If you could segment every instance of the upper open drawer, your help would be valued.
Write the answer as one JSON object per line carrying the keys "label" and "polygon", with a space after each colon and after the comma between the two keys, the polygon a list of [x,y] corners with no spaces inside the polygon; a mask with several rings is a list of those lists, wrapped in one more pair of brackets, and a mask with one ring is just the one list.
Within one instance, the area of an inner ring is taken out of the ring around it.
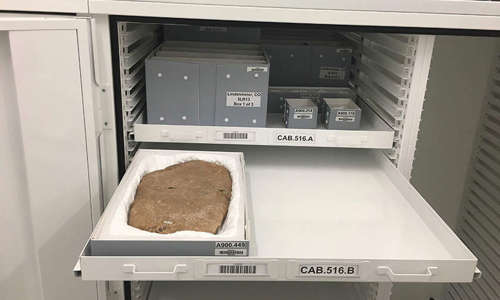
{"label": "upper open drawer", "polygon": [[[371,150],[308,148],[285,148],[280,151],[266,147],[254,147],[244,150],[248,191],[247,221],[246,237],[250,243],[249,257],[181,256],[152,255],[146,256],[123,256],[121,248],[105,256],[96,256],[89,247],[85,248],[80,258],[82,279],[91,280],[301,280],[424,282],[467,282],[473,280],[477,260],[420,195],[381,153]],[[242,150],[227,145],[224,150]],[[108,207],[120,199],[113,198]],[[105,211],[104,218],[110,217]],[[203,149],[209,146],[198,145]]]}

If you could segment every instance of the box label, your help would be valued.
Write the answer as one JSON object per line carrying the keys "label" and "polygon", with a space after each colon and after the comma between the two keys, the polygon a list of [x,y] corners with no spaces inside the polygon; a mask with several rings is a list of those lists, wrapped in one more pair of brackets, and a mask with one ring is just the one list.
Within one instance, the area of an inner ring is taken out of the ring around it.
{"label": "box label", "polygon": [[355,264],[302,264],[298,266],[297,272],[297,276],[304,277],[326,276],[331,277],[359,277],[359,265]]}
{"label": "box label", "polygon": [[220,275],[229,276],[268,276],[267,264],[242,263],[211,263],[207,264],[206,275],[215,275],[222,276]]}
{"label": "box label", "polygon": [[324,67],[320,67],[319,75],[319,79],[328,80],[344,80],[346,76],[346,73],[345,68],[337,67],[330,67],[322,66]]}
{"label": "box label", "polygon": [[247,66],[247,72],[268,72],[268,67],[256,66]]}
{"label": "box label", "polygon": [[247,249],[215,249],[214,255],[217,256],[248,256],[248,252]]}
{"label": "box label", "polygon": [[199,29],[200,32],[227,32],[228,30],[228,28],[227,27],[215,26],[200,26]]}
{"label": "box label", "polygon": [[217,241],[215,245],[215,249],[214,254],[216,256],[248,256],[248,242],[244,241]]}
{"label": "box label", "polygon": [[335,120],[338,122],[354,122],[355,120],[356,112],[354,111],[337,111]]}
{"label": "box label", "polygon": [[293,118],[296,119],[312,119],[313,117],[313,109],[311,108],[296,108],[294,109]]}
{"label": "box label", "polygon": [[240,107],[244,108],[259,107],[261,106],[261,102],[262,92],[240,92],[226,91],[226,107]]}
{"label": "box label", "polygon": [[278,132],[274,134],[274,142],[280,144],[307,144],[311,145],[316,143],[315,135],[313,134],[298,134],[282,132]]}
{"label": "box label", "polygon": [[352,48],[338,48],[336,51],[337,53],[342,54],[351,54],[353,52]]}

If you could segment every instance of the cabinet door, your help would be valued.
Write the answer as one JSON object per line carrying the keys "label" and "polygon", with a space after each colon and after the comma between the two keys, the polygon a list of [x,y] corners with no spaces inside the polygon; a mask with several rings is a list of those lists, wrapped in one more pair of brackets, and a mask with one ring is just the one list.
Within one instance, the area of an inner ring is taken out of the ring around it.
{"label": "cabinet door", "polygon": [[89,34],[88,20],[66,17],[41,17],[0,14],[0,140],[0,165],[0,192],[2,196],[0,203],[0,288],[3,299],[49,299],[53,300],[74,299],[97,299],[96,283],[82,281],[74,279],[71,272],[74,261],[93,227],[92,217],[98,217],[99,207],[99,196],[96,153],[96,141],[93,114]]}
{"label": "cabinet door", "polygon": [[30,0],[2,0],[0,3],[0,10],[13,11],[23,11],[46,12],[61,12],[84,13],[88,13],[88,4],[87,0],[46,0],[42,1]]}

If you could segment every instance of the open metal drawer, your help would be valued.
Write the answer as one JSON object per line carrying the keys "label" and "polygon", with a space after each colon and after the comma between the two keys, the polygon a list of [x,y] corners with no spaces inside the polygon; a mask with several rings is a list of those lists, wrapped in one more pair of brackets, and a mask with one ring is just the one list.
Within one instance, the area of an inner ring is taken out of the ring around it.
{"label": "open metal drawer", "polygon": [[[243,151],[245,155],[249,200],[247,232],[250,243],[250,255],[246,257],[154,256],[93,256],[88,247],[82,252],[77,270],[84,280],[280,280],[305,281],[470,282],[474,278],[477,260],[438,215],[382,153],[376,150],[307,148],[283,148],[279,151],[269,147],[243,147],[225,145],[216,149],[220,150]],[[197,150],[209,149],[210,145],[189,145]],[[169,147],[187,147],[182,145]]]}

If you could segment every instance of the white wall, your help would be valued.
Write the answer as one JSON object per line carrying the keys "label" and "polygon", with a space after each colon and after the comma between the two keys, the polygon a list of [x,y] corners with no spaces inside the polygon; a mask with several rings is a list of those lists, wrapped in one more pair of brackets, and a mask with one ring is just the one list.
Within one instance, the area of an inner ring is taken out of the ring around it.
{"label": "white wall", "polygon": [[[444,220],[453,228],[457,223],[468,168],[486,90],[487,83],[494,52],[495,38],[441,36],[436,38],[425,102],[412,172],[411,182]],[[442,299],[443,285],[435,284],[396,284],[393,290],[393,300],[428,300],[430,296],[437,300]]]}

